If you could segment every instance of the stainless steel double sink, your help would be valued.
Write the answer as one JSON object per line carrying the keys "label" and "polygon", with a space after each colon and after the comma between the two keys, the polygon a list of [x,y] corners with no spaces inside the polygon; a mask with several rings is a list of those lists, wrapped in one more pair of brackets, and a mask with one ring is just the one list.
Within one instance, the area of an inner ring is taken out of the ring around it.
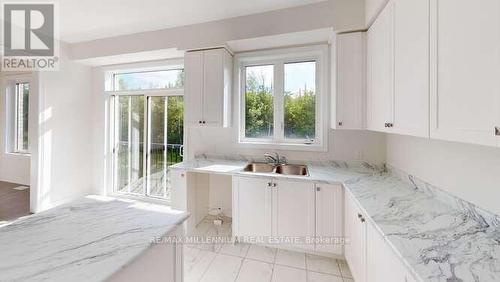
{"label": "stainless steel double sink", "polygon": [[269,163],[248,163],[243,170],[246,172],[261,173],[269,173],[285,175],[304,176],[308,176],[309,174],[308,169],[306,165],[290,164],[282,164],[276,165]]}

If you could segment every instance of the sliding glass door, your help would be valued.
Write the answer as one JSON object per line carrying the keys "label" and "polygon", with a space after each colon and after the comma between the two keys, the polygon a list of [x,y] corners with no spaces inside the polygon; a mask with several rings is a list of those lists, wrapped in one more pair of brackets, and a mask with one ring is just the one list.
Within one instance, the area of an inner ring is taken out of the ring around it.
{"label": "sliding glass door", "polygon": [[144,188],[144,102],[144,96],[115,96],[116,109],[115,162],[115,185],[116,191],[137,194],[143,194]]}
{"label": "sliding glass door", "polygon": [[169,166],[182,161],[183,139],[183,118],[184,112],[183,97],[179,95],[167,95],[163,96],[153,95],[117,95],[113,96],[115,106],[114,139],[114,187],[116,192],[142,195],[166,199],[170,199],[170,181],[168,176]]}

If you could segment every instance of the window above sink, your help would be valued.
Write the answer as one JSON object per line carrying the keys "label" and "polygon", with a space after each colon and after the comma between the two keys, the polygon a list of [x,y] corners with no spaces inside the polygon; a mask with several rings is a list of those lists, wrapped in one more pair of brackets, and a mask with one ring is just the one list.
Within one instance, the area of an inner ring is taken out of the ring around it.
{"label": "window above sink", "polygon": [[239,120],[238,135],[238,144],[243,147],[313,151],[326,151],[327,137],[327,111],[328,51],[328,45],[315,45],[305,47],[243,53],[236,56],[237,74],[239,84],[236,88],[238,92],[238,116]]}

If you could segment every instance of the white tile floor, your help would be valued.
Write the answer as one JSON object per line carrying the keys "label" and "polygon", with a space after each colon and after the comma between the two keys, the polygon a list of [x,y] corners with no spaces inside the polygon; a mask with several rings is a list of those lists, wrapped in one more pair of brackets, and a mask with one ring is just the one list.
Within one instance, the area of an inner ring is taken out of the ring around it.
{"label": "white tile floor", "polygon": [[[353,282],[351,273],[345,261],[312,255],[267,247],[238,243],[236,244],[190,245],[185,246],[184,257],[184,281],[189,282],[247,282],[348,282]],[[196,234],[201,235],[230,235],[230,223],[226,222],[222,227],[212,227],[209,219],[199,225]]]}

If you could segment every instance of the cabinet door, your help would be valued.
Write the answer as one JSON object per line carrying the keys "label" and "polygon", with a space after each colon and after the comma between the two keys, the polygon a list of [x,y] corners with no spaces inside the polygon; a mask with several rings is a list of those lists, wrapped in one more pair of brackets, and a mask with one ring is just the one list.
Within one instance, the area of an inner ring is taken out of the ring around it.
{"label": "cabinet door", "polygon": [[222,126],[224,110],[224,55],[225,49],[215,49],[204,51],[204,60],[203,75],[204,87],[203,120],[207,123],[204,125],[217,126]]}
{"label": "cabinet door", "polygon": [[433,0],[431,7],[431,65],[433,69],[431,91],[431,138],[487,145],[496,146],[500,137],[495,135],[495,126],[499,126],[500,104],[500,0]]}
{"label": "cabinet door", "polygon": [[[341,185],[328,185],[326,184],[322,185],[316,184],[316,237],[320,239],[322,238],[340,238],[343,234],[343,189]],[[342,253],[342,249],[341,245],[335,244],[316,244],[316,251],[333,253],[341,255]]]}
{"label": "cabinet door", "polygon": [[203,118],[202,108],[203,102],[203,52],[187,52],[184,59],[185,79],[184,93],[185,109],[185,120],[188,125],[199,125]]}
{"label": "cabinet door", "polygon": [[337,96],[336,118],[333,122],[338,123],[332,127],[339,129],[363,129],[365,126],[365,120],[366,78],[365,80],[366,72],[366,47],[365,32],[357,32],[338,35],[336,41],[336,98]]}
{"label": "cabinet door", "polygon": [[233,190],[236,186],[237,191],[235,191],[236,195],[234,195],[233,200],[236,200],[235,212],[237,217],[237,231],[235,235],[240,237],[249,236],[271,236],[272,217],[271,212],[271,189],[268,184],[272,180],[265,178],[253,178],[237,177]]}
{"label": "cabinet door", "polygon": [[367,258],[366,267],[367,265],[366,274],[367,282],[398,282],[405,281],[406,275],[406,270],[402,263],[385,240],[381,233],[371,224],[367,224],[367,241],[366,250]]}
{"label": "cabinet door", "polygon": [[[273,207],[275,218],[275,236],[313,237],[315,232],[314,228],[315,222],[315,209],[314,205],[315,199],[315,192],[314,185],[310,182],[300,182],[280,180],[276,182],[275,192],[275,198]],[[299,246],[295,245],[293,247],[310,249],[314,249],[314,245],[303,245]]]}
{"label": "cabinet door", "polygon": [[346,191],[345,196],[345,237],[346,241],[345,248],[345,256],[352,273],[356,282],[365,282],[366,280],[366,222],[361,222],[360,218],[362,215],[358,207],[350,195]]}
{"label": "cabinet door", "polygon": [[400,134],[424,137],[429,137],[429,56],[430,49],[429,44],[430,37],[429,32],[429,0],[393,0],[394,18],[394,62],[395,66],[394,71],[394,124],[390,131]]}
{"label": "cabinet door", "polygon": [[386,123],[393,123],[393,113],[394,57],[393,22],[394,18],[393,13],[393,3],[389,2],[369,30],[367,36],[368,76],[367,103],[368,115],[368,128],[371,130],[387,132]]}
{"label": "cabinet door", "polygon": [[187,192],[187,178],[185,170],[169,170],[170,181],[171,185],[172,192],[171,197],[171,202],[172,208],[177,209],[184,211],[187,211],[187,201],[188,197]]}

